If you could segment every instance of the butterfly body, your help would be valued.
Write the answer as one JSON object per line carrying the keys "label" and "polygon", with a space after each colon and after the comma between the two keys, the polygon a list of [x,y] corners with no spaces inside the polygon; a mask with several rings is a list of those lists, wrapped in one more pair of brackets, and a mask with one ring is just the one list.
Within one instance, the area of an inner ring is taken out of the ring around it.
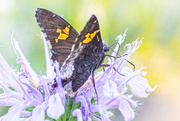
{"label": "butterfly body", "polygon": [[77,91],[85,82],[92,73],[94,76],[94,71],[98,68],[99,68],[103,61],[105,57],[105,52],[104,48],[100,34],[99,25],[97,19],[95,15],[92,15],[92,16],[80,34],[77,33],[75,29],[61,17],[47,10],[38,8],[36,12],[36,17],[40,27],[45,36],[47,41],[49,41],[51,47],[50,47],[52,55],[52,57],[51,55],[53,61],[57,61],[59,62],[61,67],[60,72],[60,76],[62,81],[62,85],[64,86],[71,81],[72,81],[72,88],[73,92]]}
{"label": "butterfly body", "polygon": [[62,66],[60,71],[60,75],[62,80],[63,87],[64,86],[69,82],[72,81],[72,89],[73,91],[77,91],[78,88],[81,87],[88,78],[91,73],[99,67],[100,62],[104,57],[105,56],[102,52],[102,54],[96,54],[98,53],[98,49],[96,46],[88,45],[83,45],[71,53],[65,61]]}

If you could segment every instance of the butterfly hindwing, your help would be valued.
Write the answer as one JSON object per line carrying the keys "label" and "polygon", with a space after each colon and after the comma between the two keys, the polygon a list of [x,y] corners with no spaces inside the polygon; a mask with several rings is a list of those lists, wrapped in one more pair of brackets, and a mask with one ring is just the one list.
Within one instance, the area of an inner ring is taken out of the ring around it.
{"label": "butterfly hindwing", "polygon": [[52,57],[53,61],[57,60],[60,64],[60,66],[62,65],[64,61],[71,52],[72,45],[75,43],[75,40],[79,34],[78,33],[71,25],[62,18],[59,16],[49,11],[44,9],[38,8],[36,11],[36,15],[37,21],[40,27],[46,38],[50,43],[50,48],[52,53]]}

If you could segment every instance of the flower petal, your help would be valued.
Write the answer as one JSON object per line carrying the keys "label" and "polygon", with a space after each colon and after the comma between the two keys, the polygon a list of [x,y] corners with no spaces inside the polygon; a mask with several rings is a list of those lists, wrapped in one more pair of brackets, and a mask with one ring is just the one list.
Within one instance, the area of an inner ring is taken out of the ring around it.
{"label": "flower petal", "polygon": [[41,80],[39,80],[37,75],[30,65],[26,58],[25,57],[23,53],[20,49],[16,41],[13,39],[14,40],[13,43],[15,48],[18,52],[20,55],[22,59],[24,64],[25,64],[28,71],[31,76],[36,87],[40,86],[39,85],[39,81]]}
{"label": "flower petal", "polygon": [[105,97],[107,97],[111,98],[115,97],[119,95],[117,89],[117,85],[114,81],[110,80],[107,80],[104,85],[103,89],[103,93]]}
{"label": "flower petal", "polygon": [[122,99],[120,102],[118,109],[119,109],[124,117],[125,121],[131,121],[134,117],[134,112],[130,105],[127,101]]}
{"label": "flower petal", "polygon": [[82,114],[80,109],[75,109],[72,114],[72,115],[77,117],[77,121],[83,121]]}
{"label": "flower petal", "polygon": [[61,98],[57,93],[56,94],[51,96],[49,99],[49,108],[47,110],[47,115],[52,118],[58,120],[56,119],[60,119],[58,118],[65,113],[65,108],[62,103]]}
{"label": "flower petal", "polygon": [[89,114],[88,116],[89,112],[88,103],[84,96],[80,96],[76,97],[76,98],[74,102],[75,103],[81,102],[81,108],[83,116],[85,116],[85,119],[88,120],[88,118]]}
{"label": "flower petal", "polygon": [[134,71],[135,75],[132,75],[132,78],[131,76],[127,84],[130,86],[130,89],[134,96],[135,95],[136,97],[145,98],[143,97],[148,97],[149,93],[153,91],[157,86],[156,86],[153,88],[151,88],[149,84],[147,79],[143,78],[138,72],[140,72],[138,69],[135,73]]}
{"label": "flower petal", "polygon": [[45,117],[45,112],[42,106],[40,105],[38,105],[34,110],[33,109],[32,116],[31,120],[34,121],[44,121]]}
{"label": "flower petal", "polygon": [[97,112],[101,114],[101,119],[99,120],[106,121],[110,121],[109,116],[110,116],[108,110],[107,112],[106,106],[100,105],[94,105],[94,107],[93,105],[91,109],[93,112]]}
{"label": "flower petal", "polygon": [[54,78],[55,77],[54,68],[51,63],[51,61],[49,55],[49,51],[47,45],[47,41],[45,39],[44,34],[42,34],[43,38],[44,46],[45,55],[46,63],[46,73],[47,77],[52,78]]}
{"label": "flower petal", "polygon": [[5,119],[3,120],[7,121],[11,121],[15,120],[15,121],[19,120],[20,116],[20,105],[18,104],[14,106],[13,106],[8,110],[8,114],[7,114]]}

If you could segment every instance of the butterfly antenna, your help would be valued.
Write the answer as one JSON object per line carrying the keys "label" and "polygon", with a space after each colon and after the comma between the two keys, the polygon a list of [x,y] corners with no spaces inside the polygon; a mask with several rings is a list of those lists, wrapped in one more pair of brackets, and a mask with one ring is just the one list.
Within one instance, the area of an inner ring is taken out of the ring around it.
{"label": "butterfly antenna", "polygon": [[133,66],[133,71],[135,71],[135,65],[131,62],[126,59],[125,59],[127,62]]}
{"label": "butterfly antenna", "polygon": [[[119,53],[118,55],[120,48],[120,44],[117,42],[116,42],[110,46],[109,47],[115,54],[116,52],[116,55],[120,56],[118,57],[110,56],[112,57],[116,58],[114,59],[122,57]],[[112,49],[111,47],[117,43],[119,46],[118,51],[117,52]],[[125,59],[127,62],[133,66],[133,71],[135,71],[135,65],[131,62],[129,60]]]}
{"label": "butterfly antenna", "polygon": [[[110,46],[109,47],[113,52],[117,54],[118,53],[119,53],[120,48],[120,44],[117,42],[114,43]],[[118,49],[116,53],[111,47],[115,45],[116,44],[118,44]]]}

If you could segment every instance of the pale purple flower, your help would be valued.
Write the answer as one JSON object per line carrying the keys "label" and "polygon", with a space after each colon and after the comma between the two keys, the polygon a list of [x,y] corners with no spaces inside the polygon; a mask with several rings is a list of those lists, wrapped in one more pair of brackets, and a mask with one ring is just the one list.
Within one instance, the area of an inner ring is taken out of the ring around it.
{"label": "pale purple flower", "polygon": [[[0,95],[0,105],[8,106],[12,106],[11,107],[8,111],[8,113],[0,118],[1,120],[6,121],[15,120],[19,120],[23,116],[27,116],[29,120],[30,119],[34,121],[44,121],[45,119],[45,114],[46,114],[51,118],[55,119],[59,119],[59,117],[65,113],[65,94],[64,90],[61,85],[62,84],[59,84],[58,88],[55,89],[55,95],[51,90],[48,85],[54,78],[43,75],[38,76],[33,70],[21,51],[18,46],[16,42],[14,40],[14,46],[18,52],[21,57],[16,62],[21,63],[22,67],[21,66],[21,71],[17,74],[12,70],[3,57],[0,54],[0,67],[1,65],[0,72],[1,77],[0,80],[0,88],[2,88],[4,92]],[[57,74],[56,79],[58,83],[61,83],[61,82],[58,71],[59,67],[58,63],[55,63],[54,67],[55,67]],[[54,73],[54,72],[53,68],[50,68],[46,67],[50,70],[48,70],[49,75]],[[33,108],[33,112],[29,111],[30,108]],[[46,56],[48,56],[49,52],[48,54],[46,50]],[[51,64],[47,64],[47,66],[50,66]],[[30,85],[33,84],[34,86]],[[48,59],[47,62],[48,63]]]}
{"label": "pale purple flower", "polygon": [[[95,104],[89,107],[89,111],[91,115],[95,112],[99,112],[101,115],[101,120],[106,121],[110,121],[109,116],[110,113],[112,113],[108,110],[118,108],[124,117],[124,121],[129,121],[133,119],[135,117],[134,110],[137,106],[137,102],[132,99],[133,96],[141,98],[147,97],[151,91],[152,92],[157,86],[157,85],[153,88],[150,87],[147,80],[140,75],[144,75],[146,73],[141,71],[143,69],[139,69],[135,71],[134,71],[127,67],[124,67],[125,63],[127,63],[127,60],[129,60],[131,55],[139,48],[142,42],[141,40],[137,42],[137,40],[132,43],[125,46],[127,49],[125,55],[113,61],[112,60],[114,59],[109,59],[109,62],[110,66],[105,68],[107,70],[104,72],[98,72],[95,76],[101,75],[96,81],[95,83],[99,99],[98,100],[98,104]],[[91,88],[87,91],[87,95],[89,99],[89,100],[93,98],[97,101],[95,94],[93,86],[91,86]],[[125,33],[124,32],[123,36],[118,36],[119,40],[119,44],[120,44],[124,41],[125,37]],[[126,94],[127,90],[128,92],[130,89],[131,93],[130,94]],[[115,55],[116,52],[112,52],[112,56],[116,56]],[[118,49],[118,45],[115,49],[115,51],[119,50]],[[116,71],[112,68],[116,67]],[[81,104],[83,100],[81,98]],[[83,114],[84,110],[82,110]],[[91,80],[91,78],[88,79]],[[119,73],[116,72],[118,71]]]}
{"label": "pale purple flower", "polygon": [[83,121],[83,118],[81,117],[83,117],[82,114],[81,110],[79,109],[75,109],[72,114],[72,115],[77,117],[77,121]]}
{"label": "pale purple flower", "polygon": [[[110,117],[112,116],[112,112],[109,110],[117,108],[123,116],[125,121],[131,121],[135,116],[134,109],[138,106],[136,101],[131,98],[133,97],[144,98],[148,96],[157,86],[151,88],[148,83],[147,79],[142,77],[147,73],[140,71],[144,68],[138,69],[134,71],[128,67],[124,66],[128,59],[130,61],[130,56],[139,48],[142,42],[137,40],[132,43],[125,46],[127,50],[125,54],[117,59],[111,58],[108,63],[110,66],[106,67],[104,71],[97,72],[95,75],[95,83],[99,99],[96,99],[96,95],[92,83],[91,75],[81,89],[79,89],[76,95],[71,99],[67,96],[65,96],[71,87],[68,85],[66,86],[66,90],[62,87],[60,74],[59,71],[59,64],[56,62],[52,64],[50,60],[49,53],[46,41],[44,38],[45,55],[46,59],[46,75],[37,75],[28,62],[15,41],[13,41],[13,45],[16,50],[18,54],[18,58],[17,63],[22,64],[20,71],[16,72],[12,70],[3,57],[0,54],[0,86],[3,90],[3,92],[0,96],[0,105],[7,106],[12,106],[8,111],[8,113],[1,117],[0,116],[0,120],[5,121],[24,119],[35,121],[42,121],[47,120],[51,118],[57,120],[61,118],[69,117],[69,121],[75,120],[75,116],[78,121],[90,121],[94,119],[98,119],[104,121],[110,121]],[[118,37],[120,46],[125,38],[125,32],[122,37],[120,34]],[[119,46],[116,46],[111,56],[116,56]],[[52,88],[51,86],[55,77],[58,87]],[[82,105],[77,105],[80,103]],[[56,70],[56,73],[53,71]]]}

